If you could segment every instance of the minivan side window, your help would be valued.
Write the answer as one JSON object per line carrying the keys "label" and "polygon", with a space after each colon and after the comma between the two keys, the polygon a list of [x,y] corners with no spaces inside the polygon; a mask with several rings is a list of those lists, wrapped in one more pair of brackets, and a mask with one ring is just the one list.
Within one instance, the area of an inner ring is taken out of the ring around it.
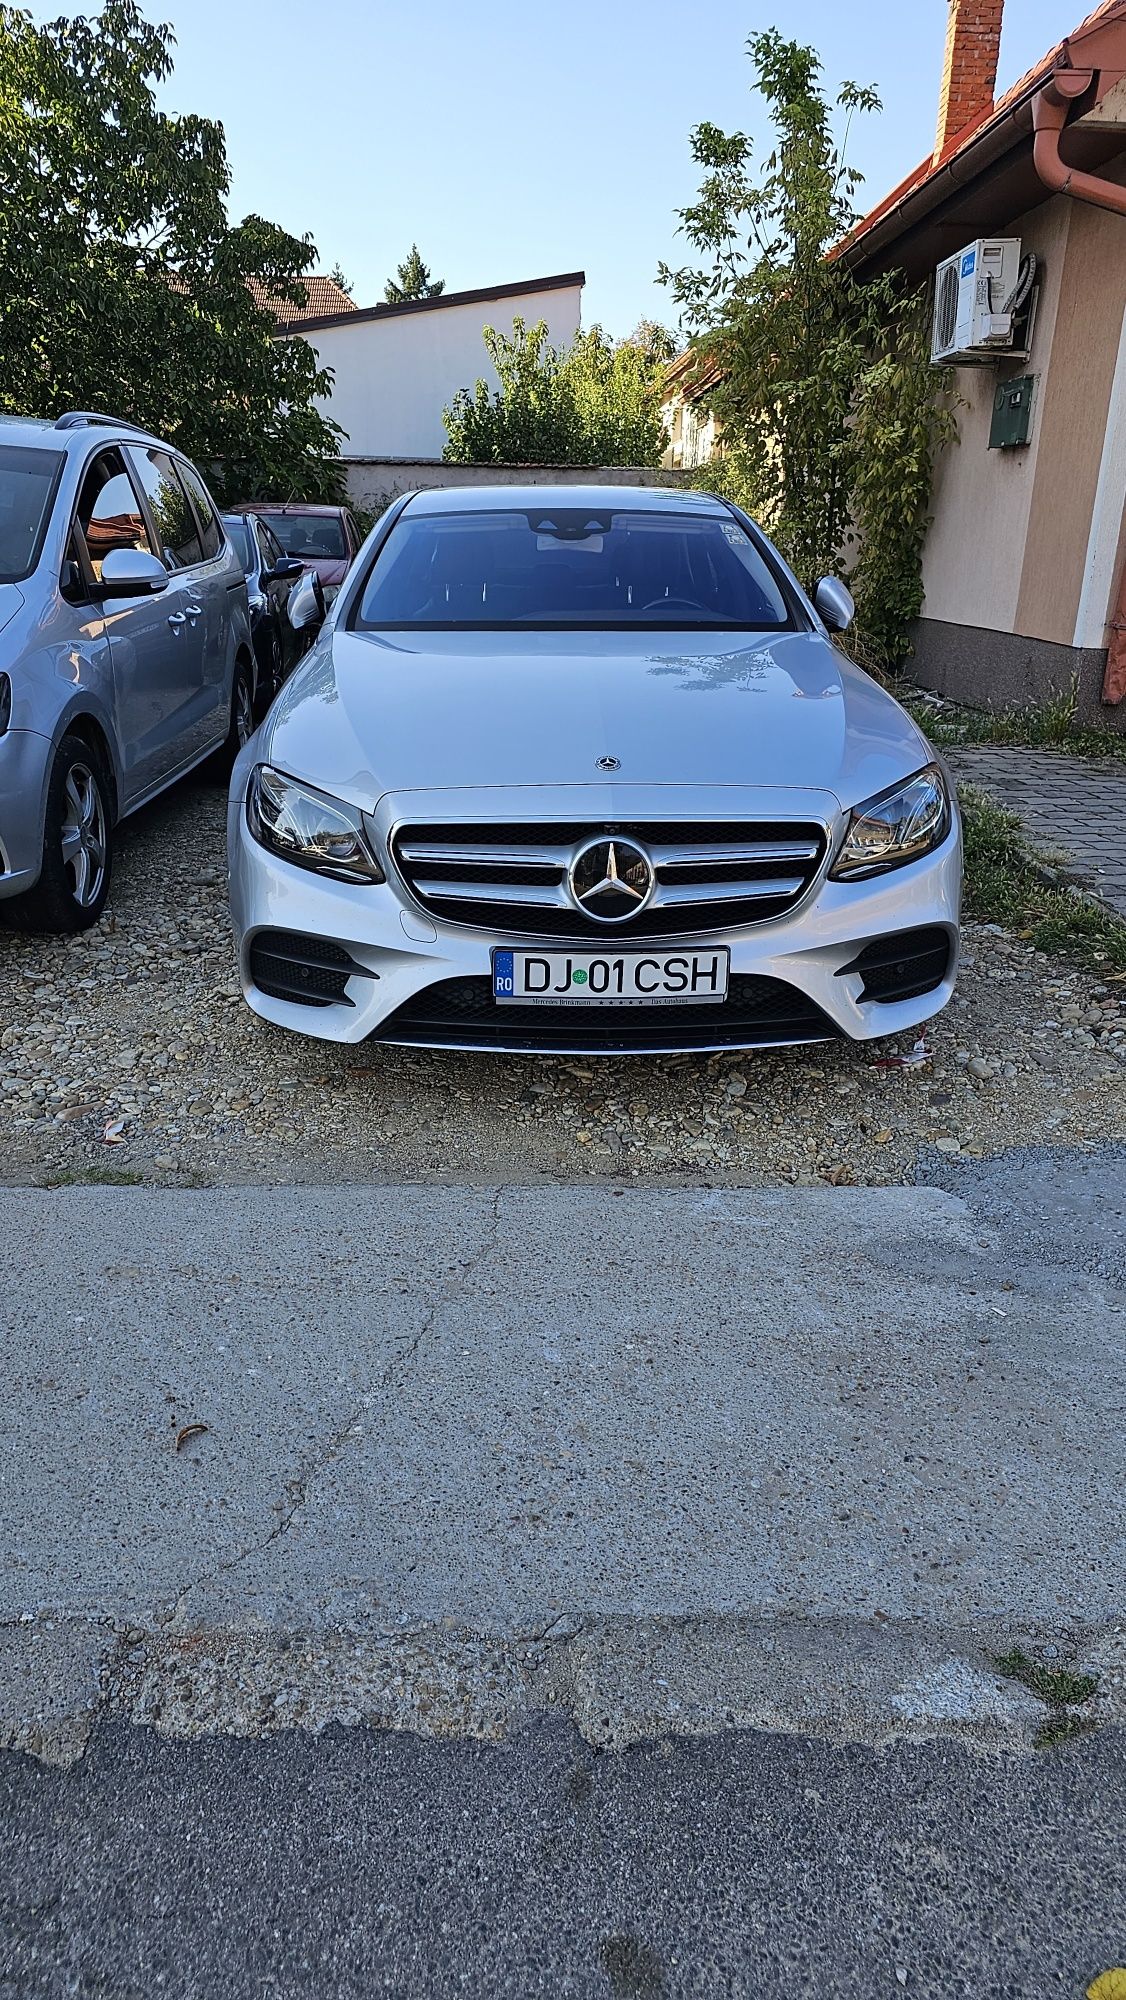
{"label": "minivan side window", "polygon": [[148,531],[136,491],[130,479],[120,452],[115,449],[100,453],[88,468],[83,479],[76,512],[76,520],[84,538],[94,578],[100,583],[103,559],[114,550],[123,549],[153,553]]}
{"label": "minivan side window", "polygon": [[203,552],[189,501],[169,455],[155,447],[130,446],[129,455],[143,485],[160,543],[159,552],[168,569],[174,571],[200,563],[203,559]]}
{"label": "minivan side window", "polygon": [[204,559],[209,560],[218,554],[222,543],[222,534],[214,507],[200,478],[192,466],[182,460],[177,460],[177,470],[194,503],[202,537]]}

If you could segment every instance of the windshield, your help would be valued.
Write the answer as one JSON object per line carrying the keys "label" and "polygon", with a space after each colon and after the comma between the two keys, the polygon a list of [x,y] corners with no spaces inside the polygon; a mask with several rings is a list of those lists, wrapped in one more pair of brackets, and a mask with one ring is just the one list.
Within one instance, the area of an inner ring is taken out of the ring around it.
{"label": "windshield", "polygon": [[343,559],[346,555],[342,524],[337,517],[286,511],[285,515],[271,515],[268,521],[287,553],[307,558]]}
{"label": "windshield", "polygon": [[791,623],[786,597],[765,556],[734,517],[647,510],[556,509],[404,515],[391,531],[369,572],[354,623],[361,629],[424,629],[505,628],[782,629]]}
{"label": "windshield", "polygon": [[255,561],[251,553],[251,538],[246,522],[240,517],[223,516],[223,523],[227,536],[235,550],[244,572],[250,572],[255,566]]}
{"label": "windshield", "polygon": [[0,446],[0,582],[15,582],[29,575],[37,561],[50,510],[54,487],[63,463],[63,455],[52,451],[14,446]]}

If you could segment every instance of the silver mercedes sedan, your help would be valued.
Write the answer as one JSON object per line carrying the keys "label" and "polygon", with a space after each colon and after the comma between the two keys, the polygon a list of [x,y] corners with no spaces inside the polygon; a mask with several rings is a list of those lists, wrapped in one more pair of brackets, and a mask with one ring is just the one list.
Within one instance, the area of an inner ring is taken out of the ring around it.
{"label": "silver mercedes sedan", "polygon": [[[397,500],[369,535],[316,642],[235,764],[229,806],[230,888],[245,999],[267,1021],[326,1039],[519,1052],[660,1053],[883,1037],[917,1027],[949,1001],[956,973],[961,876],[961,832],[951,788],[926,739],[897,703],[831,643],[853,614],[847,590],[826,578],[810,599],[754,523],[723,499],[681,489],[515,486],[428,491]],[[296,622],[319,616],[311,593],[297,589],[290,610]]]}

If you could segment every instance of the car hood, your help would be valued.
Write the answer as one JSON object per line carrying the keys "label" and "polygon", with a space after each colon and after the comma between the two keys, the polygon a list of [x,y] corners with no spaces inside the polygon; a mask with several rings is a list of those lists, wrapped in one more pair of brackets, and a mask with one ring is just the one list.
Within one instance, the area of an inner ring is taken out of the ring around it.
{"label": "car hood", "polygon": [[337,585],[342,583],[349,567],[347,558],[336,559],[311,555],[296,551],[298,559],[302,561],[308,569],[313,570],[320,579],[322,586]]}
{"label": "car hood", "polygon": [[831,793],[844,808],[880,791],[930,761],[928,742],[896,702],[817,633],[755,636],[676,634],[485,633],[360,634],[329,627],[278,698],[258,740],[258,756],[370,811],[386,792],[605,783],[598,760],[617,759],[612,784],[808,789]]}

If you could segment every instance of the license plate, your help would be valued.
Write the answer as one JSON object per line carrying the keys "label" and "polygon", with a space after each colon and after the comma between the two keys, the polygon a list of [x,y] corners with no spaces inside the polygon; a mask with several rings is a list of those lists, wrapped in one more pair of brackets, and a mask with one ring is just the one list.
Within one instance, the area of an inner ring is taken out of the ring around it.
{"label": "license plate", "polygon": [[698,951],[651,952],[495,950],[492,957],[494,999],[499,1003],[548,1006],[577,1005],[657,1006],[722,1002],[727,996],[729,965],[727,948]]}

